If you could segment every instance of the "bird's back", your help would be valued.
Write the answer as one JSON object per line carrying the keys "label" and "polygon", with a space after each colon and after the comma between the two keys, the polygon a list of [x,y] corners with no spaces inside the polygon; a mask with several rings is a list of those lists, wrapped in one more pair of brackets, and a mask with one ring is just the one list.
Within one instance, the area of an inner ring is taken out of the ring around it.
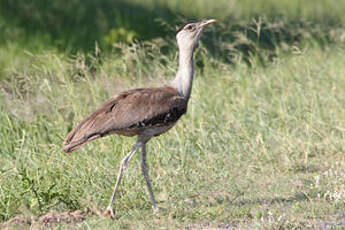
{"label": "bird's back", "polygon": [[158,135],[168,130],[187,110],[187,100],[180,96],[175,88],[166,86],[155,88],[143,88],[131,90],[123,92],[116,97],[111,98],[98,109],[77,125],[67,136],[63,144],[63,148],[65,152],[71,152],[77,149],[86,143],[95,139],[114,133],[121,135],[130,136],[139,135],[145,130],[150,129],[154,131],[154,135]]}

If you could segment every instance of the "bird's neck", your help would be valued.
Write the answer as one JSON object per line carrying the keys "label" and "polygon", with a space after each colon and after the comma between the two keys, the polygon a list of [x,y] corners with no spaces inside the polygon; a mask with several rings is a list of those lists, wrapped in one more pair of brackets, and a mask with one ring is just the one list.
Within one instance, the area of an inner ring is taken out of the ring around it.
{"label": "bird's neck", "polygon": [[174,88],[176,88],[179,94],[186,99],[189,100],[191,92],[193,79],[194,70],[193,63],[193,50],[185,49],[180,49],[179,52],[179,63],[177,75],[171,84]]}

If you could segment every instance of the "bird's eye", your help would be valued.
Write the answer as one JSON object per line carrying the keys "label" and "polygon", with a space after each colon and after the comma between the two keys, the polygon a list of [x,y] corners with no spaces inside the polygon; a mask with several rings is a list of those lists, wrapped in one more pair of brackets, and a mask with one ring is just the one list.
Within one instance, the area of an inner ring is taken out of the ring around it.
{"label": "bird's eye", "polygon": [[193,29],[193,25],[189,25],[185,28],[188,30],[192,30]]}

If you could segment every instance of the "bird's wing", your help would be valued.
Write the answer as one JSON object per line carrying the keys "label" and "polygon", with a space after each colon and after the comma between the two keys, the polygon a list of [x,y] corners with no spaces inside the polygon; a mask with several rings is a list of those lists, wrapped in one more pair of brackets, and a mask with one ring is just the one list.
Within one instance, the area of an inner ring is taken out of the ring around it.
{"label": "bird's wing", "polygon": [[138,89],[123,92],[116,97],[110,99],[106,102],[98,109],[77,125],[68,135],[64,142],[63,147],[66,152],[70,152],[76,149],[83,144],[100,137],[102,137],[117,131],[126,130],[134,130],[131,135],[135,135],[146,127],[150,127],[168,125],[177,121],[187,110],[187,102],[183,97],[179,96],[177,90],[168,86],[163,87]]}

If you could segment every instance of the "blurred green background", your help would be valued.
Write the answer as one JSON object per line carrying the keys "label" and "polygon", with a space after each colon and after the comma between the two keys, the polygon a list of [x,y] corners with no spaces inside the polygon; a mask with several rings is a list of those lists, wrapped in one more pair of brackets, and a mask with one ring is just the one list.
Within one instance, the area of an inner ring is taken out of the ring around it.
{"label": "blurred green background", "polygon": [[[267,40],[272,39],[276,42],[282,42],[281,39],[289,42],[301,39],[303,29],[305,33],[313,33],[318,39],[330,40],[329,34],[324,34],[329,29],[343,26],[345,21],[344,17],[345,7],[343,1],[329,0],[317,0],[313,1],[305,0],[276,1],[272,0],[218,0],[215,4],[205,0],[175,0],[171,1],[157,0],[149,0],[145,1],[133,0],[124,1],[118,0],[82,0],[60,1],[34,0],[30,1],[12,0],[0,0],[0,29],[1,33],[0,44],[19,43],[28,49],[43,49],[47,46],[51,46],[61,51],[93,50],[96,42],[101,46],[105,48],[115,42],[132,42],[136,39],[141,40],[146,40],[158,37],[172,36],[174,27],[188,19],[217,18],[224,26],[236,31],[246,29],[244,25],[253,24],[259,20],[263,22],[262,34],[274,37],[268,38],[260,36],[260,39]],[[232,39],[225,36],[223,39],[227,40]],[[253,19],[257,19],[254,23]]]}
{"label": "blurred green background", "polygon": [[5,70],[11,67],[13,63],[22,63],[23,50],[35,53],[50,50],[62,54],[92,53],[102,50],[104,54],[116,51],[117,44],[121,43],[128,44],[162,38],[168,43],[161,47],[164,53],[175,51],[174,35],[177,27],[189,20],[212,18],[218,19],[219,23],[210,35],[204,37],[203,41],[210,54],[221,60],[233,63],[239,54],[249,65],[248,56],[258,56],[262,63],[275,57],[278,50],[287,50],[293,46],[302,46],[307,41],[323,45],[344,40],[343,29],[345,25],[345,1],[329,0],[285,0],[281,1],[267,0],[219,0],[214,3],[204,0],[175,0],[171,1],[157,0],[149,0],[145,1],[133,0],[124,1],[118,0],[83,0],[59,1],[35,0],[31,1],[11,0],[0,0],[0,79],[4,78]]}

